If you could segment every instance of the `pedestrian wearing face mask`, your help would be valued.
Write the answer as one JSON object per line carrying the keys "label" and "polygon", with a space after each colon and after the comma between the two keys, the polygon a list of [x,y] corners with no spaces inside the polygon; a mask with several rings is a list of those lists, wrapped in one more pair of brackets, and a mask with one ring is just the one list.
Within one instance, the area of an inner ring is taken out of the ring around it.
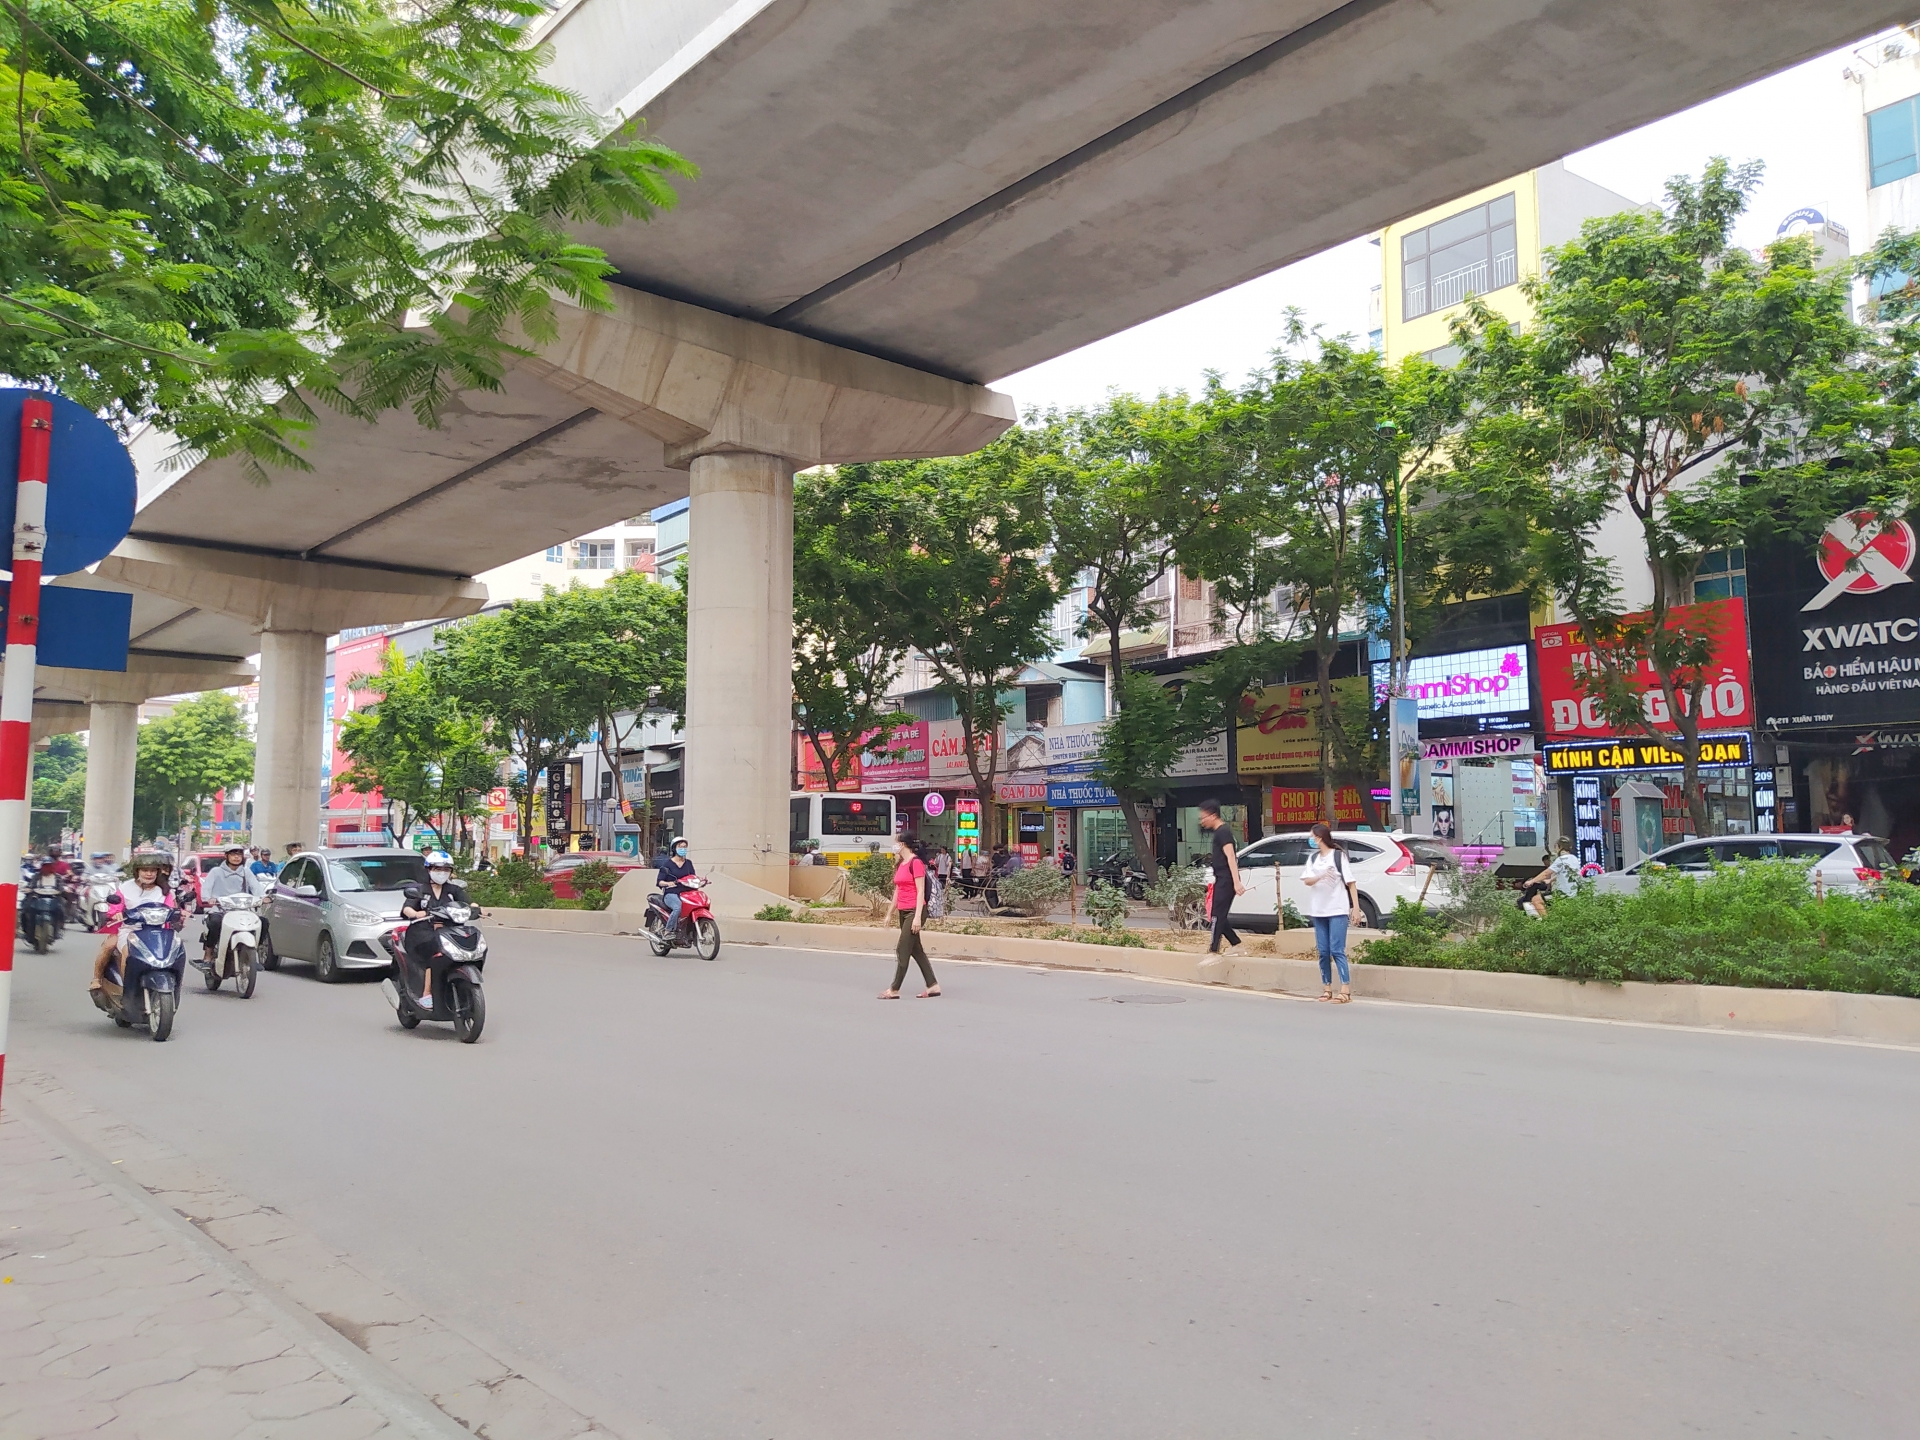
{"label": "pedestrian wearing face mask", "polygon": [[656,859],[657,881],[663,895],[668,914],[668,935],[675,934],[678,929],[683,901],[682,894],[688,888],[683,882],[693,877],[695,873],[694,865],[688,857],[688,845],[684,836],[677,836],[672,839],[667,852]]}

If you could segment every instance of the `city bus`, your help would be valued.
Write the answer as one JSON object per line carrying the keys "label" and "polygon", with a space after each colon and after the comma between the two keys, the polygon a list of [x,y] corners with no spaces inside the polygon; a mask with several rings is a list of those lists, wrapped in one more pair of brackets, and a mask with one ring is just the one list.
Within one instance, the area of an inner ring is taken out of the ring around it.
{"label": "city bus", "polygon": [[888,849],[895,835],[895,802],[892,794],[859,792],[834,793],[794,791],[790,799],[790,851],[796,852],[813,845],[828,863],[848,867],[870,852]]}

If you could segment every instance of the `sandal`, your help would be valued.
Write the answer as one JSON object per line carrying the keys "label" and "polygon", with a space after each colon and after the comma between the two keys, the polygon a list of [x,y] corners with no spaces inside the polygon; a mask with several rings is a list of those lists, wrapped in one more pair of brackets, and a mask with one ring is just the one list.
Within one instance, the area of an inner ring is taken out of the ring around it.
{"label": "sandal", "polygon": [[917,998],[940,998],[942,991],[936,986],[923,991],[918,994]]}
{"label": "sandal", "polygon": [[886,992],[882,992],[877,998],[884,1000],[896,1000],[900,998],[900,993],[896,991],[890,991]]}
{"label": "sandal", "polygon": [[1353,998],[1350,990],[1343,988],[1339,994],[1334,997],[1334,1002],[1342,1004],[1351,1003]]}
{"label": "sandal", "polygon": [[1319,1002],[1331,1002],[1334,998],[1334,991],[1330,985],[1323,989],[1323,993],[1319,998]]}

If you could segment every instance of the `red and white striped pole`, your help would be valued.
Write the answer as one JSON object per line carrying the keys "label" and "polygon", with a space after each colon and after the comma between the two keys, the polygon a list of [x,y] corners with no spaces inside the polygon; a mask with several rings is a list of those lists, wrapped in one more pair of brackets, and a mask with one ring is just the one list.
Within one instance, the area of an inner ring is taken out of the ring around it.
{"label": "red and white striped pole", "polygon": [[0,1084],[4,1079],[13,960],[18,927],[19,863],[29,841],[30,800],[27,793],[42,565],[46,542],[47,483],[53,411],[50,399],[31,397],[23,401],[6,636],[4,679],[0,683]]}

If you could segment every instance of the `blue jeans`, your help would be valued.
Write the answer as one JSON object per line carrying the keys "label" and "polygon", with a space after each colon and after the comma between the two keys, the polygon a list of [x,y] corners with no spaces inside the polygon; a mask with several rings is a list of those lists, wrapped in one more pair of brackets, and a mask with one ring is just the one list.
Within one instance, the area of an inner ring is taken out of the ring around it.
{"label": "blue jeans", "polygon": [[1310,916],[1315,936],[1323,985],[1332,985],[1332,966],[1337,964],[1340,980],[1343,985],[1350,985],[1350,970],[1345,949],[1350,916],[1343,914],[1331,916]]}
{"label": "blue jeans", "polygon": [[662,896],[667,913],[669,931],[676,929],[679,923],[683,902],[681,893],[677,891],[665,891]]}

